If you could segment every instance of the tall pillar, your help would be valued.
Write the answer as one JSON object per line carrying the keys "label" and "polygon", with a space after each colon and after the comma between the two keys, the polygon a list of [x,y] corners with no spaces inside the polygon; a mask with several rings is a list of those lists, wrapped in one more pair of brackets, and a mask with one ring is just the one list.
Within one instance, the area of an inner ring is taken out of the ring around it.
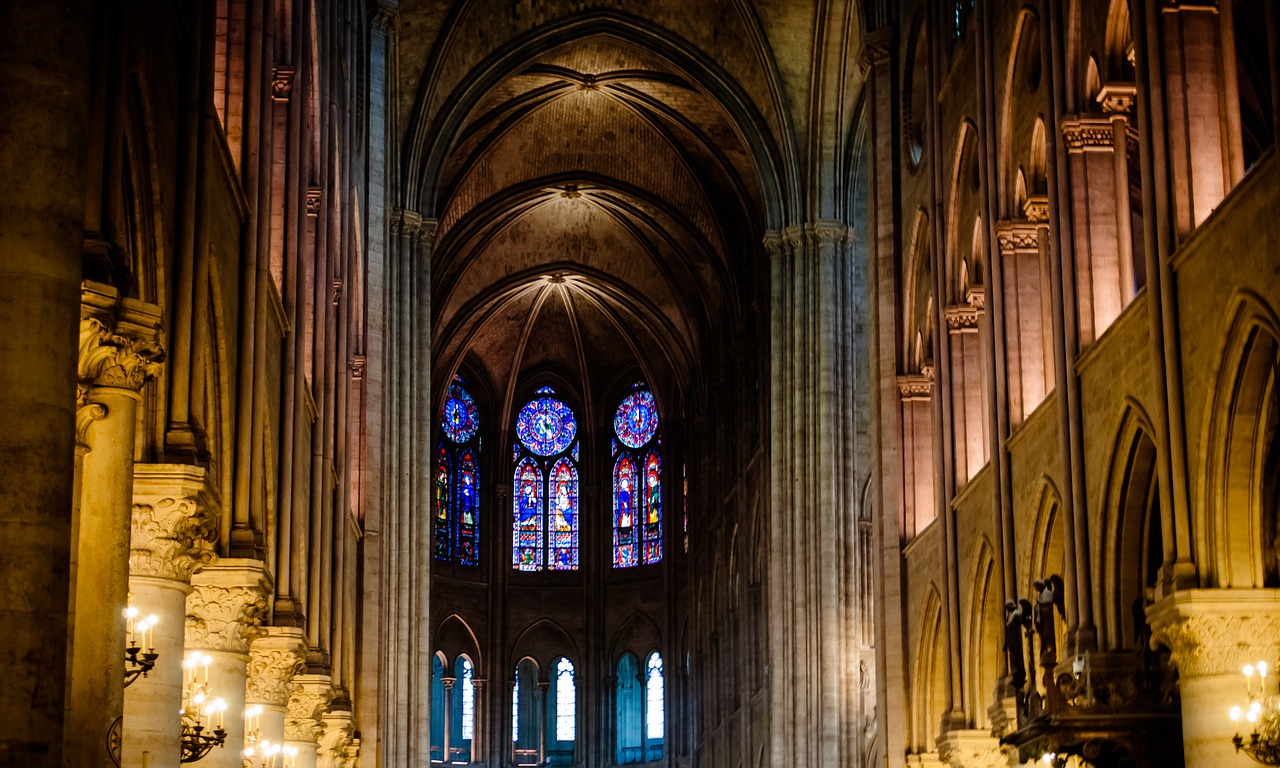
{"label": "tall pillar", "polygon": [[317,768],[319,742],[325,726],[322,718],[332,698],[332,681],[330,676],[305,674],[295,676],[287,707],[285,722],[285,745],[297,749],[296,768]]}
{"label": "tall pillar", "polygon": [[1154,640],[1171,648],[1170,665],[1177,670],[1182,713],[1185,768],[1223,768],[1252,766],[1252,759],[1236,751],[1231,740],[1235,729],[1227,714],[1232,705],[1247,706],[1242,666],[1262,660],[1276,666],[1280,645],[1280,590],[1178,590],[1146,609]]}
{"label": "tall pillar", "polygon": [[83,290],[78,374],[82,404],[101,406],[102,414],[85,433],[89,448],[81,463],[79,510],[73,522],[73,550],[70,618],[72,622],[66,736],[67,759],[72,766],[115,768],[117,756],[107,744],[119,744],[115,735],[124,708],[123,655],[127,633],[123,613],[127,600],[137,407],[142,386],[158,374],[163,355],[157,341],[160,316],[159,308],[130,299],[121,300],[115,288],[87,282]]}
{"label": "tall pillar", "polygon": [[227,558],[202,569],[192,577],[192,591],[186,602],[187,611],[185,633],[187,652],[200,651],[212,657],[208,675],[209,696],[226,701],[225,720],[226,739],[223,747],[213,749],[201,762],[201,768],[243,768],[241,753],[244,747],[244,711],[250,643],[262,634],[261,624],[267,613],[267,597],[272,594],[272,586],[263,561]]}
{"label": "tall pillar", "polygon": [[83,239],[85,156],[90,110],[91,2],[75,0],[57,3],[7,3],[0,7],[0,177],[11,182],[0,186],[0,331],[0,357],[7,371],[0,379],[0,526],[0,583],[23,587],[0,590],[0,622],[5,627],[0,645],[0,721],[5,724],[0,740],[0,767],[47,768],[65,765],[63,750],[68,642],[68,608],[74,456],[76,331]]}
{"label": "tall pillar", "polygon": [[257,743],[284,744],[286,713],[294,678],[303,672],[307,645],[303,630],[292,627],[265,627],[265,633],[250,644],[245,696],[246,709],[261,706],[262,712],[257,719]]}
{"label": "tall pillar", "polygon": [[211,543],[217,540],[218,509],[207,471],[195,465],[143,464],[135,466],[129,564],[129,588],[133,595],[133,604],[143,616],[154,614],[158,619],[151,646],[158,655],[154,669],[125,689],[122,768],[143,768],[145,751],[150,765],[176,765],[180,755],[179,740],[181,721],[177,714],[182,702],[185,608],[193,569],[214,559]]}

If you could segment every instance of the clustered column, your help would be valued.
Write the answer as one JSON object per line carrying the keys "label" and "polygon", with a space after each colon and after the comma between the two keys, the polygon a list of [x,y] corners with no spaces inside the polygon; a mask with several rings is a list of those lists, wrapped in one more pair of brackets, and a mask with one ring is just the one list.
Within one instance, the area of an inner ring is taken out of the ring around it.
{"label": "clustered column", "polygon": [[125,690],[122,767],[127,768],[178,763],[181,720],[178,713],[182,703],[182,666],[186,605],[193,569],[214,560],[211,544],[217,537],[217,508],[206,470],[192,465],[144,464],[135,467],[129,569],[129,589],[141,617],[155,616],[158,620],[145,637],[137,637],[135,645],[157,653],[155,668]]}

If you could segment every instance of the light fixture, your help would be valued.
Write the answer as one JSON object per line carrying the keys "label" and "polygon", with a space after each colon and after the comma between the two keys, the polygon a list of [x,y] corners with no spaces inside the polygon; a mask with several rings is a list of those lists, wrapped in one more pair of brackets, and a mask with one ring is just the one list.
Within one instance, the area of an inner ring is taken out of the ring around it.
{"label": "light fixture", "polygon": [[[140,610],[132,604],[132,593],[129,593],[126,607],[123,612],[126,622],[126,636],[124,682],[124,687],[128,687],[140,676],[145,677],[150,670],[154,668],[158,655],[154,649],[154,628],[158,622],[158,617],[152,613],[139,620]],[[143,652],[144,643],[147,650]]]}
{"label": "light fixture", "polygon": [[245,764],[254,766],[256,768],[296,768],[296,758],[298,751],[296,747],[285,745],[275,744],[267,740],[262,740],[258,745],[246,747],[242,754],[245,759]]}
{"label": "light fixture", "polygon": [[[212,661],[211,657],[196,650],[183,660],[185,679],[183,693],[181,744],[180,762],[186,763],[199,761],[215,747],[221,747],[225,744],[224,715],[227,705],[223,699],[213,697],[210,693],[208,681],[208,668]],[[209,733],[204,732],[209,727],[213,728]]]}
{"label": "light fixture", "polygon": [[[1280,691],[1269,691],[1268,675],[1269,667],[1265,661],[1259,661],[1255,665],[1245,664],[1241,670],[1245,677],[1247,701],[1244,707],[1232,706],[1228,714],[1235,727],[1232,741],[1237,752],[1241,751],[1260,764],[1271,766],[1280,766]],[[1246,722],[1250,732],[1247,737],[1240,734],[1240,722],[1243,718]],[[1253,679],[1256,672],[1259,681],[1255,687]]]}

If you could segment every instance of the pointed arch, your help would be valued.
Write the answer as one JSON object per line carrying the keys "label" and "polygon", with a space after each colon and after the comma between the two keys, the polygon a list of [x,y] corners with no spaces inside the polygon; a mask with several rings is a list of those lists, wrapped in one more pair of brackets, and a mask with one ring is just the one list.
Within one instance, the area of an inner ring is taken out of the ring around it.
{"label": "pointed arch", "polygon": [[941,603],[936,585],[930,584],[923,612],[919,637],[915,650],[912,665],[914,672],[912,683],[913,694],[911,700],[914,705],[912,714],[911,743],[912,751],[918,753],[934,752],[935,740],[939,733],[943,716],[947,712],[949,684],[947,678],[946,648],[942,633],[942,618]]}
{"label": "pointed arch", "polygon": [[1003,601],[1002,580],[998,578],[993,549],[984,535],[980,541],[977,555],[973,560],[969,583],[971,587],[965,643],[968,659],[967,668],[969,672],[966,711],[973,713],[975,727],[990,727],[989,719],[986,714],[995,699],[994,694],[997,682],[1003,671],[1002,654]]}

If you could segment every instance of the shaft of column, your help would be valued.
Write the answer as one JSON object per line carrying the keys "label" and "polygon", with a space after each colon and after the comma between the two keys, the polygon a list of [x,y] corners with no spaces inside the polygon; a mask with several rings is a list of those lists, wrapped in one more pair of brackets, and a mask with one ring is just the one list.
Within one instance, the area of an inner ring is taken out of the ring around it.
{"label": "shaft of column", "polygon": [[180,746],[182,694],[186,604],[193,568],[213,562],[212,542],[216,540],[218,515],[206,471],[197,465],[143,464],[134,467],[134,476],[129,565],[133,604],[142,620],[153,614],[157,619],[149,643],[138,642],[144,650],[153,649],[157,655],[154,669],[125,689],[122,768],[176,765],[180,755]]}
{"label": "shaft of column", "polygon": [[0,590],[0,622],[5,628],[0,648],[0,721],[6,725],[0,740],[0,765],[46,768],[62,766],[65,710],[75,411],[76,329],[83,237],[85,156],[90,109],[89,69],[92,50],[92,5],[85,0],[54,3],[7,3],[0,7],[0,177],[12,182],[0,186],[0,330],[0,355],[8,372],[0,380],[0,535],[6,555],[0,559],[0,583],[22,587]]}

